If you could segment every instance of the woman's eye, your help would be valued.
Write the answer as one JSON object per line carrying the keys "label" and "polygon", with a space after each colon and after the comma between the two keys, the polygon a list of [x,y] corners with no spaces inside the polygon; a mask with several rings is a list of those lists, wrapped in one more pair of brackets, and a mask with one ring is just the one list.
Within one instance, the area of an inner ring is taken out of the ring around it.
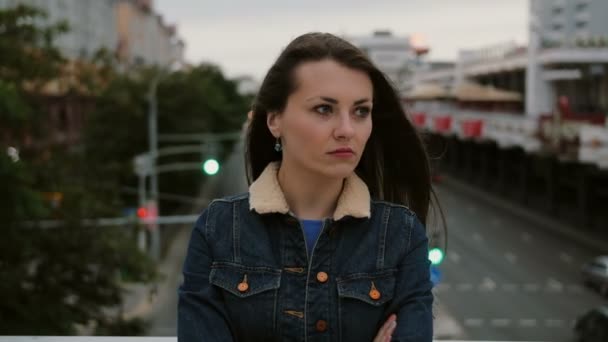
{"label": "woman's eye", "polygon": [[371,112],[371,109],[368,107],[358,107],[355,111],[355,113],[357,116],[364,117],[368,116]]}
{"label": "woman's eye", "polygon": [[327,105],[318,105],[320,106],[316,106],[314,109],[317,113],[325,115],[331,113],[331,106]]}

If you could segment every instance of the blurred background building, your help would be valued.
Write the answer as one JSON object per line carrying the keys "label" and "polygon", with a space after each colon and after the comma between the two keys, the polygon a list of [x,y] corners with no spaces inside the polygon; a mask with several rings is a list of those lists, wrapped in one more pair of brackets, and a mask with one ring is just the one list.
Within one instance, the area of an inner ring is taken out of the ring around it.
{"label": "blurred background building", "polygon": [[[486,174],[487,179],[494,180],[521,179],[520,191],[543,195],[553,209],[576,197],[572,204],[581,222],[603,225],[607,218],[604,207],[596,205],[607,200],[605,189],[600,191],[598,184],[605,184],[604,173],[589,170],[608,169],[608,23],[604,18],[608,10],[608,2],[604,0],[529,0],[528,45],[508,41],[460,51],[454,63],[433,63],[424,61],[417,66],[411,79],[412,87],[404,93],[404,100],[416,125],[439,136],[451,137],[453,159],[444,163],[456,165],[453,170],[476,170],[476,177],[490,169],[502,171]],[[507,165],[519,165],[521,169],[514,170],[510,176]],[[551,179],[556,172],[561,172],[556,186]],[[543,182],[554,185],[537,188],[533,187]],[[548,155],[554,162],[543,164]],[[491,145],[492,153],[483,149]],[[567,183],[576,177],[577,182]]]}
{"label": "blurred background building", "polygon": [[115,51],[121,60],[141,64],[169,65],[173,62],[182,62],[184,53],[184,42],[178,38],[176,26],[165,23],[162,15],[155,13],[152,0],[115,0],[116,28],[118,43]]}
{"label": "blurred background building", "polygon": [[460,51],[457,59],[452,66],[446,65],[435,69],[429,62],[422,65],[415,71],[414,83],[419,85],[431,83],[442,86],[446,91],[453,93],[459,85],[466,81],[472,81],[483,85],[490,86],[521,94],[521,108],[510,106],[509,111],[537,118],[552,113],[559,98],[563,99],[567,115],[581,114],[603,122],[608,105],[608,24],[604,17],[608,10],[608,2],[600,0],[553,1],[531,0],[529,7],[529,45],[506,42]]}
{"label": "blurred background building", "polygon": [[183,61],[185,44],[178,36],[176,26],[166,23],[162,15],[155,11],[152,0],[0,0],[0,8],[14,7],[19,4],[29,5],[46,11],[48,15],[47,22],[53,23],[63,20],[67,21],[71,30],[66,34],[59,37],[55,43],[64,55],[73,59],[84,59],[93,57],[99,50],[104,49],[113,53],[125,65],[139,64],[158,65],[162,66]]}
{"label": "blurred background building", "polygon": [[543,45],[548,46],[571,46],[603,44],[608,44],[608,23],[605,19],[605,13],[608,13],[608,2],[603,0],[582,0],[568,1],[564,0],[550,1],[531,0],[532,10],[540,28],[545,34],[542,40]]}
{"label": "blurred background building", "polygon": [[420,57],[428,52],[428,49],[420,39],[418,35],[408,35],[398,36],[387,30],[377,30],[370,36],[349,36],[345,37],[350,42],[364,51],[369,57],[392,81],[397,88],[402,89],[406,89],[415,69],[420,62]]}
{"label": "blurred background building", "polygon": [[[21,4],[37,8],[46,12],[47,18],[39,19],[41,25],[58,23],[65,20],[69,26],[69,31],[57,37],[54,44],[69,61],[63,68],[62,76],[50,81],[33,94],[49,113],[44,126],[50,133],[50,141],[38,141],[26,137],[24,144],[28,146],[38,146],[42,148],[50,143],[56,145],[75,146],[80,140],[87,115],[94,109],[96,95],[82,82],[93,67],[88,61],[104,50],[118,62],[118,70],[126,70],[132,66],[145,65],[149,66],[168,67],[176,64],[183,65],[185,44],[178,35],[176,26],[168,24],[161,15],[155,11],[152,0],[0,0],[0,9],[14,7]],[[101,87],[105,81],[94,78],[93,83]]]}

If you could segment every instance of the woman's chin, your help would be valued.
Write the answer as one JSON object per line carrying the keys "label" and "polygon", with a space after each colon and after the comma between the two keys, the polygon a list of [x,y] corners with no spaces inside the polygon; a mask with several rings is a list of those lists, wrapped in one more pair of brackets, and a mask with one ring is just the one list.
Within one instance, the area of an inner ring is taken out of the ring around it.
{"label": "woman's chin", "polygon": [[346,178],[353,174],[354,170],[356,166],[355,164],[345,163],[334,163],[330,164],[322,166],[322,173],[326,176],[330,178]]}

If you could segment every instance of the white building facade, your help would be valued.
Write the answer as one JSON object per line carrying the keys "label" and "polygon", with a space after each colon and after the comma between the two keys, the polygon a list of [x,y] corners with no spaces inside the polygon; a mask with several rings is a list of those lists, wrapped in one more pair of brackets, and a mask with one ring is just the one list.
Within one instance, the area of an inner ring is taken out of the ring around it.
{"label": "white building facade", "polygon": [[7,8],[22,4],[42,9],[49,15],[45,23],[56,23],[63,20],[67,21],[70,27],[69,32],[58,37],[55,44],[65,56],[71,59],[90,58],[98,51],[103,48],[116,54],[124,64],[146,64],[167,65],[173,62],[183,62],[184,44],[177,35],[175,26],[167,25],[162,17],[154,11],[152,0],[0,0],[0,8]]}
{"label": "white building facade", "polygon": [[69,32],[60,36],[55,43],[65,56],[73,59],[90,57],[98,50],[103,47],[113,50],[117,44],[117,38],[114,14],[114,0],[0,0],[0,8],[14,7],[20,4],[31,6],[44,10],[48,16],[46,23],[56,23],[63,20],[67,21],[70,27]]}
{"label": "white building facade", "polygon": [[370,36],[349,36],[343,37],[365,52],[372,61],[383,73],[389,77],[397,88],[401,90],[407,87],[408,81],[413,75],[414,69],[416,68],[418,55],[416,49],[411,43],[411,37],[406,35],[402,36],[395,36],[389,31],[376,31]]}

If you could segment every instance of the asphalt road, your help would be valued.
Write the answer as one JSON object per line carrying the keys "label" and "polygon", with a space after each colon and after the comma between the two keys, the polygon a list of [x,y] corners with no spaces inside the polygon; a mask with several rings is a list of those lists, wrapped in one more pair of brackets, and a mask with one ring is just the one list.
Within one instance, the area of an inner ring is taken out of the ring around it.
{"label": "asphalt road", "polygon": [[484,199],[463,193],[452,186],[439,186],[438,192],[448,223],[448,254],[441,266],[442,278],[435,291],[438,298],[464,330],[464,338],[476,340],[513,341],[574,341],[572,326],[575,319],[589,309],[607,301],[594,291],[582,286],[579,270],[582,263],[594,257],[599,251],[557,234],[547,227],[515,215],[509,208],[494,206]]}

